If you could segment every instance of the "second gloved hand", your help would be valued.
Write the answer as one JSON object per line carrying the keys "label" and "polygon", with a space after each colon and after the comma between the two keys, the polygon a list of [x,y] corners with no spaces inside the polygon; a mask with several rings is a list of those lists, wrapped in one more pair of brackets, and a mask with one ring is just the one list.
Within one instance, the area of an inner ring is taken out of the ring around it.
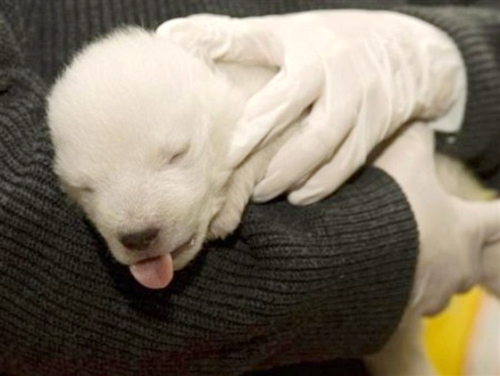
{"label": "second gloved hand", "polygon": [[419,254],[413,291],[412,308],[419,314],[432,315],[441,311],[447,304],[453,294],[466,291],[478,282],[500,297],[500,201],[482,202],[466,201],[448,194],[438,180],[435,168],[433,135],[427,124],[415,123],[401,134],[375,161],[375,166],[385,171],[398,183],[405,194],[415,216],[419,233]]}
{"label": "second gloved hand", "polygon": [[[157,32],[167,36],[185,48],[213,59],[279,67],[279,72],[274,79],[250,100],[237,127],[230,152],[231,162],[236,166],[254,149],[270,141],[312,104],[310,112],[305,118],[300,131],[286,143],[270,163],[266,176],[253,194],[256,201],[265,201],[285,192],[289,192],[289,200],[295,204],[307,204],[320,200],[333,192],[359,168],[376,145],[393,134],[401,125],[411,119],[435,120],[435,128],[451,131],[457,129],[462,119],[465,100],[465,69],[459,52],[452,41],[440,30],[416,18],[393,12],[348,10],[306,12],[296,14],[239,19],[212,15],[200,15],[169,21],[160,26]],[[440,117],[446,114],[446,121],[440,124]]]}

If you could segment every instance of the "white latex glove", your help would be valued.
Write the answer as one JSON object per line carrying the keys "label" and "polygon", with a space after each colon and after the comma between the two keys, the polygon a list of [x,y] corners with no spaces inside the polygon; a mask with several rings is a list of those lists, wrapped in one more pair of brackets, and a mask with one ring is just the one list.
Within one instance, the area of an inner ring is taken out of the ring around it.
{"label": "white latex glove", "polygon": [[271,162],[266,175],[254,191],[254,200],[262,202],[288,191],[290,201],[295,204],[306,204],[317,201],[331,194],[362,165],[373,148],[409,119],[434,119],[448,112],[447,122],[436,121],[435,127],[447,132],[458,129],[463,117],[466,88],[465,69],[459,52],[452,41],[440,30],[418,19],[394,12],[349,10],[305,12],[296,14],[239,19],[212,15],[199,15],[168,21],[158,28],[157,32],[167,36],[185,48],[212,59],[274,66],[282,68],[274,79],[260,92],[250,100],[236,129],[229,156],[233,165],[239,164],[253,149],[270,141],[312,104],[312,108],[300,132],[287,142]]}
{"label": "white latex glove", "polygon": [[484,254],[482,258],[482,270],[481,283],[489,292],[493,294],[500,299],[500,241],[488,245],[484,250]]}
{"label": "white latex glove", "polygon": [[[450,195],[444,191],[437,178],[434,161],[434,138],[427,124],[415,123],[407,130],[376,160],[375,165],[390,174],[400,186],[405,194],[414,213],[419,231],[419,252],[412,303],[416,313],[430,315],[437,313],[445,307],[453,293],[466,291],[477,283],[483,283],[492,290],[499,288],[498,283],[500,277],[493,278],[500,273],[500,206],[500,201],[478,202],[465,201]],[[493,266],[489,264],[497,261]]]}

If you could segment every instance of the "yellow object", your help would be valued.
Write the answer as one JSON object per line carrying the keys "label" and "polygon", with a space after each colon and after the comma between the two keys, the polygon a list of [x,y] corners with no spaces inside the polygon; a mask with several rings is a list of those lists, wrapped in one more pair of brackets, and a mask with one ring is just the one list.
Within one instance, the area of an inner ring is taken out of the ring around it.
{"label": "yellow object", "polygon": [[[491,356],[487,359],[470,359],[474,356],[472,349],[478,345],[473,338],[478,336],[485,337],[484,333],[477,332],[478,320],[482,320],[479,313],[492,298],[478,287],[465,294],[454,296],[446,310],[434,318],[424,320],[424,340],[425,350],[436,370],[440,376],[467,376],[467,372],[472,360],[477,360],[482,364],[487,363],[487,368],[497,370],[482,376],[500,376],[500,317],[498,317],[498,304],[492,316],[488,317],[491,321],[488,326],[493,332],[492,337],[487,339],[487,346],[492,347]],[[472,200],[480,199],[487,201],[497,198],[497,192],[486,189],[474,179],[471,174],[472,179],[467,180],[474,185],[461,192],[454,192],[457,196]],[[463,193],[471,193],[466,195]]]}
{"label": "yellow object", "polygon": [[465,369],[469,340],[474,329],[475,319],[478,314],[482,300],[485,296],[481,290],[476,288],[466,294],[453,297],[448,308],[439,315],[433,318],[424,320],[424,341],[426,351],[439,374],[445,376],[461,376],[465,375]]}

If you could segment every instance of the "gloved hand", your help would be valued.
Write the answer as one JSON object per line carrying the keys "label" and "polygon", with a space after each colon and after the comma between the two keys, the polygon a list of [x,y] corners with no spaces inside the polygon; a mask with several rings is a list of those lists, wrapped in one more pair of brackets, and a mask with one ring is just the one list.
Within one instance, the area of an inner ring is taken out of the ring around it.
{"label": "gloved hand", "polygon": [[[437,313],[444,308],[454,293],[466,291],[477,283],[489,283],[487,287],[494,289],[500,278],[492,276],[500,273],[500,264],[488,265],[492,262],[500,260],[500,201],[480,202],[464,201],[445,192],[437,178],[434,159],[434,140],[432,132],[425,123],[415,123],[397,138],[375,161],[375,165],[390,175],[401,187],[407,198],[415,216],[419,231],[419,258],[417,266],[412,303],[416,313],[430,315]],[[490,277],[490,281],[485,280]]]}
{"label": "gloved hand", "polygon": [[[458,129],[463,116],[466,88],[465,69],[459,52],[452,41],[441,31],[418,19],[394,12],[349,10],[317,11],[286,15],[239,19],[212,15],[199,15],[169,21],[160,26],[157,32],[167,36],[185,48],[212,59],[281,67],[280,71],[270,83],[250,100],[236,129],[229,156],[233,165],[239,164],[253,149],[270,141],[312,104],[312,108],[305,120],[301,131],[288,141],[270,163],[266,176],[256,188],[254,195],[255,201],[266,201],[286,191],[291,192],[288,197],[293,204],[306,204],[320,200],[333,192],[361,166],[374,147],[410,119],[436,119],[435,128],[449,131]],[[446,122],[440,123],[439,116],[448,113]]]}

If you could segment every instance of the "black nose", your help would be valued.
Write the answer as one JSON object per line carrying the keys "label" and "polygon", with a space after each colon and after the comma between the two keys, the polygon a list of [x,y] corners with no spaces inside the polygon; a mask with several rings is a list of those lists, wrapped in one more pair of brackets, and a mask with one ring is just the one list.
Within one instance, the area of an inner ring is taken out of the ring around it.
{"label": "black nose", "polygon": [[128,233],[120,235],[119,239],[122,244],[127,248],[131,250],[140,250],[138,251],[146,250],[154,241],[157,237],[159,233],[159,228],[147,228],[137,232]]}

